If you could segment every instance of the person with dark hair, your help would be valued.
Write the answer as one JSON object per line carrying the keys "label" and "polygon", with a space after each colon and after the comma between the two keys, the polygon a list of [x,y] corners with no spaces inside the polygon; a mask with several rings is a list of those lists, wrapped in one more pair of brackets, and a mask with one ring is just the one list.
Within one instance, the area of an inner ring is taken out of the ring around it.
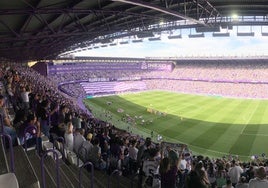
{"label": "person with dark hair", "polygon": [[225,169],[225,163],[221,160],[219,160],[216,162],[217,166],[216,168],[217,170],[215,174],[216,174],[216,179],[217,187],[223,187],[221,186],[225,185],[227,174],[226,170]]}
{"label": "person with dark hair", "polygon": [[72,122],[74,126],[74,128],[78,129],[81,128],[81,119],[80,115],[76,112],[74,112],[72,116]]}
{"label": "person with dark hair", "polygon": [[241,176],[239,183],[234,187],[237,188],[248,188],[249,186],[247,179],[245,176]]}
{"label": "person with dark hair", "polygon": [[152,144],[151,138],[147,137],[144,144],[139,148],[137,149],[139,149],[137,155],[137,162],[139,166],[141,165],[143,160],[148,158],[149,156],[147,150],[150,149],[150,148]]}
{"label": "person with dark hair", "polygon": [[208,168],[207,172],[209,181],[211,185],[211,188],[215,188],[217,184],[216,179],[216,170],[213,163],[211,162],[209,162],[208,167]]}
{"label": "person with dark hair", "polygon": [[129,155],[130,159],[131,159],[135,161],[137,160],[138,148],[135,146],[137,145],[137,141],[134,139],[130,141],[129,151]]}
{"label": "person with dark hair", "polygon": [[62,123],[66,124],[67,122],[66,123],[67,116],[66,118],[68,111],[68,109],[66,105],[61,105],[63,106],[60,106],[58,117],[58,124],[62,124]]}
{"label": "person with dark hair", "polygon": [[45,101],[42,101],[40,110],[39,111],[38,118],[39,116],[41,127],[41,129],[45,136],[47,136],[49,139],[50,133],[49,134],[50,129],[49,119],[52,114],[56,112],[57,108],[54,108],[51,112],[50,109],[50,102],[47,100],[43,100]]}
{"label": "person with dark hair", "polygon": [[27,117],[25,113],[25,111],[20,109],[21,110],[18,110],[15,114],[14,120],[13,121],[13,125],[16,130],[20,129],[20,128],[27,119]]}
{"label": "person with dark hair", "polygon": [[266,172],[264,167],[262,166],[261,166],[254,172],[256,172],[255,177],[255,178],[250,180],[249,183],[249,188],[267,188],[268,186],[268,182]]}
{"label": "person with dark hair", "polygon": [[101,153],[101,149],[99,145],[99,140],[98,138],[94,138],[93,142],[93,146],[91,152],[92,152],[90,156],[90,160],[94,165],[95,168],[102,170],[106,168],[106,163],[103,159],[102,161]]}
{"label": "person with dark hair", "polygon": [[35,93],[33,94],[32,95],[32,99],[30,101],[30,105],[31,109],[33,112],[37,112],[38,110],[39,105],[40,107],[40,94],[39,93]]}
{"label": "person with dark hair", "polygon": [[157,171],[159,165],[159,161],[156,160],[156,157],[159,151],[157,148],[151,148],[148,150],[149,156],[149,157],[146,161],[145,159],[142,166],[142,170],[144,173],[145,177],[142,184],[146,186],[153,187],[159,185],[159,178],[157,176],[158,172]]}
{"label": "person with dark hair", "polygon": [[[19,128],[19,137],[20,143],[22,146],[25,142],[24,138],[25,139],[26,137],[27,143],[27,147],[31,147],[35,145],[38,144],[39,150],[40,152],[41,146],[41,130],[39,121],[37,121],[37,118],[35,114],[34,113],[30,113],[29,115],[28,113],[27,119]],[[36,132],[35,133],[35,129],[29,129],[29,132],[26,132],[26,135],[24,135],[26,128],[31,127],[31,126],[36,128]],[[36,143],[36,137],[38,142],[39,143]]]}
{"label": "person with dark hair", "polygon": [[163,158],[160,163],[160,167],[159,171],[161,178],[161,188],[176,188],[177,175],[179,168],[180,163],[182,156],[182,154],[184,150],[184,146],[183,146],[181,151],[180,154],[171,149],[168,154],[168,157]]}
{"label": "person with dark hair", "polygon": [[232,183],[230,179],[227,179],[226,181],[226,185],[223,185],[222,188],[234,188],[232,185]]}
{"label": "person with dark hair", "polygon": [[[170,162],[168,157],[164,157],[160,162],[159,173],[161,174],[159,175],[167,173],[170,169]],[[162,182],[161,183],[162,185]]]}
{"label": "person with dark hair", "polygon": [[202,161],[198,161],[194,160],[192,163],[192,165],[190,173],[187,175],[186,180],[186,188],[208,188],[209,186],[209,181],[207,175],[207,174],[204,168],[203,163]]}

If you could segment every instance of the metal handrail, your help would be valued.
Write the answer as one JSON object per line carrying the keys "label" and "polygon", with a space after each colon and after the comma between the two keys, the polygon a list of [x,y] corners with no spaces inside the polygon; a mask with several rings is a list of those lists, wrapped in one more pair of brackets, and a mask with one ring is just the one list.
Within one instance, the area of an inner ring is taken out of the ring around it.
{"label": "metal handrail", "polygon": [[60,188],[60,183],[59,168],[59,159],[58,155],[56,151],[52,149],[47,150],[42,156],[41,161],[41,167],[42,183],[42,188],[46,188],[45,172],[44,165],[44,160],[45,156],[49,155],[47,154],[51,152],[53,153],[53,156],[56,162],[56,168],[57,188]]}
{"label": "metal handrail", "polygon": [[94,171],[94,167],[93,163],[88,161],[87,163],[86,161],[86,163],[82,165],[83,166],[79,168],[79,188],[83,187],[82,186],[82,169],[86,166],[90,165],[91,169],[91,177],[90,175],[91,181],[91,188],[93,188],[94,184],[93,185],[94,181],[93,183]]}
{"label": "metal handrail", "polygon": [[5,133],[0,133],[1,140],[3,138],[1,137],[6,137],[8,140],[10,152],[10,170],[13,174],[15,171],[14,158],[14,154],[12,142],[11,136]]}
{"label": "metal handrail", "polygon": [[113,171],[109,177],[108,175],[108,183],[107,187],[110,188],[110,180],[111,176],[114,176],[112,175],[117,174],[117,187],[119,187],[119,169],[118,171],[117,169]]}

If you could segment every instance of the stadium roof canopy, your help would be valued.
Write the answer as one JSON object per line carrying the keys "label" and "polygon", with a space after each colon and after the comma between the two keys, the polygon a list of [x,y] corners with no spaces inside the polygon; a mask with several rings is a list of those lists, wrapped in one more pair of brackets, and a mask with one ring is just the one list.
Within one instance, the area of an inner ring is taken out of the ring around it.
{"label": "stadium roof canopy", "polygon": [[[182,28],[196,28],[198,32],[210,32],[218,31],[219,27],[231,29],[235,25],[267,25],[268,4],[266,0],[114,0],[110,1],[106,0],[2,0],[0,3],[0,57],[14,60],[15,61],[34,60],[49,59],[57,57],[60,53],[78,48],[82,48],[95,43],[111,43],[115,39],[130,36],[134,36],[138,38],[148,37],[152,37],[155,32],[170,31]],[[231,17],[236,13],[237,17]]]}

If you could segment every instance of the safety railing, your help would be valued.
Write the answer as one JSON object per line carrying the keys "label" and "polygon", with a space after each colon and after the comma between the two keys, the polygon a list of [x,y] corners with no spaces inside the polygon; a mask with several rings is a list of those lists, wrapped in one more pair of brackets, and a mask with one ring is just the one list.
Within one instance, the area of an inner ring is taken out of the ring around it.
{"label": "safety railing", "polygon": [[108,175],[108,183],[107,187],[110,188],[110,181],[112,180],[110,180],[112,176],[116,175],[117,179],[116,183],[117,181],[117,187],[119,187],[119,169],[118,171],[117,169],[113,171],[109,177]]}
{"label": "safety railing", "polygon": [[80,167],[79,172],[79,188],[83,187],[82,186],[82,169],[87,166],[90,165],[91,171],[91,177],[90,175],[91,183],[91,188],[93,188],[94,184],[93,180],[94,174],[94,165],[90,162],[89,161],[85,163],[81,166],[83,167]]}
{"label": "safety railing", "polygon": [[49,149],[51,150],[47,150],[42,156],[41,161],[41,167],[42,183],[42,188],[46,188],[45,172],[44,165],[44,161],[45,157],[49,154],[47,153],[53,153],[53,158],[55,159],[56,163],[56,178],[57,188],[60,188],[60,182],[59,167],[59,159],[58,155],[56,151],[52,149]]}
{"label": "safety railing", "polygon": [[[8,136],[10,135],[4,133],[0,133],[0,136],[2,140],[4,140],[3,137],[6,138],[7,138],[9,146],[10,156],[10,170],[13,174],[15,170],[14,159],[14,154],[12,142],[11,136]],[[6,145],[4,144],[3,144],[4,146]]]}

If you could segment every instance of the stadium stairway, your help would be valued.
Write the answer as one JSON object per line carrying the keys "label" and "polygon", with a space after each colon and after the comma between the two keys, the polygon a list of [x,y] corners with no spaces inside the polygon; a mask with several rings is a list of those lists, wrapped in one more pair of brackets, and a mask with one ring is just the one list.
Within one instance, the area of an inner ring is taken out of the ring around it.
{"label": "stadium stairway", "polygon": [[[41,161],[41,158],[34,149],[26,152],[22,146],[14,146],[15,164],[15,174],[18,180],[19,186],[25,188],[38,188],[42,187]],[[77,171],[73,171],[70,167],[61,160],[59,160],[60,187],[69,188],[79,188],[79,167]],[[51,156],[47,156],[44,160],[45,175],[46,187],[49,188],[57,188],[56,162]],[[0,153],[0,158],[7,158],[7,161],[2,163],[1,160],[1,170],[4,174],[7,170],[9,161],[9,150],[6,157],[4,155],[5,152]],[[90,183],[89,173],[85,171],[83,174],[82,183],[82,187],[89,187]],[[98,186],[94,183],[94,187],[98,188],[99,187],[107,187],[105,186]],[[0,148],[3,149],[3,147]]]}
{"label": "stadium stairway", "polygon": [[[137,184],[138,183],[137,179],[134,179],[122,176],[118,176],[117,172],[111,175],[108,174],[104,171],[96,170],[95,169],[93,173],[94,175],[93,179],[94,185],[94,187],[107,188],[105,187],[112,188],[124,188],[129,187],[131,188],[138,187]],[[82,177],[81,182],[82,180],[82,185],[86,185],[88,188],[91,183],[90,176],[91,178],[91,172],[89,172],[84,168],[81,169],[81,175]],[[75,165],[67,165],[69,171],[70,169],[73,174],[79,174],[79,172],[80,168]],[[67,170],[65,169],[64,171],[66,172]]]}
{"label": "stadium stairway", "polygon": [[[38,178],[34,169],[31,163],[22,146],[17,146],[13,148],[14,154],[15,174],[16,176],[18,181],[19,187],[36,188],[40,188],[40,184]],[[7,155],[7,159],[9,162],[10,158],[10,150],[8,150]]]}
{"label": "stadium stairway", "polygon": [[[31,150],[27,152],[28,157],[32,165],[35,170],[37,176],[40,182],[40,184],[42,184],[42,180],[41,167],[40,163],[41,159],[39,155],[37,154],[35,150]],[[46,186],[50,188],[56,188],[56,183],[49,173],[48,172],[48,171],[45,167],[45,174]]]}
{"label": "stadium stairway", "polygon": [[[24,148],[20,145],[13,148],[15,158],[14,162],[15,166],[15,173],[18,183],[19,187],[28,188],[38,188],[42,187],[41,158],[37,153],[36,150],[28,150],[26,153]],[[132,179],[120,176],[116,173],[109,175],[104,171],[94,170],[93,173],[94,174],[93,181],[94,188],[114,188],[137,187],[137,180],[133,181]],[[60,183],[60,187],[69,188],[80,188],[79,181],[79,174],[80,168],[75,165],[66,163],[61,159],[59,159],[59,167]],[[45,184],[47,188],[57,188],[57,183],[56,162],[51,156],[47,155],[44,159]],[[8,148],[6,151],[1,143],[0,152],[0,157],[1,161],[0,166],[0,171],[3,175],[11,171],[9,170],[10,158],[9,160],[10,152]],[[81,168],[81,187],[91,187],[91,173],[84,168]]]}
{"label": "stadium stairway", "polygon": [[[47,157],[46,157],[44,161],[45,167],[45,168],[54,180],[55,182],[57,181],[56,166],[55,160],[51,157],[49,156]],[[61,167],[59,169],[60,183],[61,187],[68,188],[74,188],[79,186],[75,185],[76,182],[72,182],[69,178],[67,174],[68,172],[63,171]],[[63,165],[61,160],[59,160],[59,166]]]}

